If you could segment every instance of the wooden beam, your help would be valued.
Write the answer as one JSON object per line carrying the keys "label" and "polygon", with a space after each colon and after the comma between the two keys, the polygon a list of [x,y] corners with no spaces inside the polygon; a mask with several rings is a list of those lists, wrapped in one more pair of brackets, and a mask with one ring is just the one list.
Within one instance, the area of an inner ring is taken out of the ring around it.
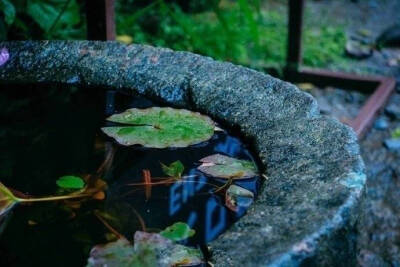
{"label": "wooden beam", "polygon": [[374,93],[368,98],[367,102],[363,105],[356,118],[350,122],[350,125],[354,130],[359,138],[362,139],[374,121],[376,117],[384,106],[394,91],[395,86],[396,82],[394,78],[384,78],[381,82]]}

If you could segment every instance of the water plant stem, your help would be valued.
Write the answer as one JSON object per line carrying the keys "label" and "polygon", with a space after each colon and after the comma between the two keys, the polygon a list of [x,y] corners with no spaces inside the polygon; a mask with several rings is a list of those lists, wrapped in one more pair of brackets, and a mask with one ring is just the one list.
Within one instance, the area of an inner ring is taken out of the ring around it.
{"label": "water plant stem", "polygon": [[90,194],[79,194],[77,195],[56,196],[51,197],[33,198],[16,198],[17,201],[22,203],[33,202],[39,202],[54,201],[71,199],[78,198],[86,197],[92,195]]}

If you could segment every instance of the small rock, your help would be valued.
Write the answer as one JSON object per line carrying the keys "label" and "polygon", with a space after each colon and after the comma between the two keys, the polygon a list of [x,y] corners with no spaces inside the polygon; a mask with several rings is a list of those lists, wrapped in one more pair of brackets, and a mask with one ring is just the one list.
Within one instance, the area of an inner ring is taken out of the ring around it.
{"label": "small rock", "polygon": [[400,119],[400,106],[397,104],[391,104],[385,108],[385,111],[387,115],[394,119]]}
{"label": "small rock", "polygon": [[369,57],[373,54],[373,51],[371,46],[366,44],[362,44],[361,42],[354,40],[348,40],[346,44],[346,54],[351,57],[354,58],[359,59],[363,59]]}
{"label": "small rock", "polygon": [[393,152],[396,151],[400,151],[400,139],[388,139],[384,140],[384,145],[388,150]]}
{"label": "small rock", "polygon": [[375,122],[373,127],[378,130],[386,130],[388,128],[389,124],[388,120],[387,119],[383,117],[379,117]]}

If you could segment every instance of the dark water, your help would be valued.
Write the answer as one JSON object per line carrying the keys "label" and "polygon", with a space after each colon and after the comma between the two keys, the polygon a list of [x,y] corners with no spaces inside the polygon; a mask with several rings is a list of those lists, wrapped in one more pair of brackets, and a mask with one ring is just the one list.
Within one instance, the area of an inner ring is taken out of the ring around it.
{"label": "dark water", "polygon": [[[53,195],[58,191],[54,180],[63,175],[83,175],[93,173],[98,169],[107,154],[115,152],[112,163],[103,175],[109,186],[104,201],[89,200],[83,203],[79,209],[74,209],[62,202],[54,203],[37,203],[33,205],[17,206],[0,227],[0,266],[84,266],[90,250],[94,245],[108,242],[109,231],[94,214],[93,210],[98,210],[109,215],[108,223],[131,241],[135,231],[143,229],[136,213],[142,218],[148,231],[157,231],[178,221],[187,222],[197,233],[184,243],[193,246],[203,245],[214,239],[242,215],[245,211],[232,212],[224,206],[224,195],[210,193],[217,186],[223,185],[226,181],[205,176],[196,169],[200,159],[211,154],[220,153],[241,159],[254,160],[247,146],[236,137],[227,132],[217,132],[211,140],[188,148],[170,149],[149,149],[136,146],[126,147],[120,146],[100,132],[100,127],[106,125],[105,118],[107,114],[119,112],[131,107],[145,108],[155,104],[146,100],[96,89],[80,89],[62,86],[1,86],[0,97],[0,116],[1,120],[0,137],[0,181],[10,187],[34,196]],[[152,177],[163,177],[160,163],[169,164],[179,159],[185,167],[184,175],[190,175],[185,180],[190,182],[177,182],[165,185],[154,185],[151,189],[151,196],[147,201],[144,186],[131,186],[127,184],[143,182],[142,169],[150,170]],[[256,193],[259,185],[258,177],[235,183]]]}

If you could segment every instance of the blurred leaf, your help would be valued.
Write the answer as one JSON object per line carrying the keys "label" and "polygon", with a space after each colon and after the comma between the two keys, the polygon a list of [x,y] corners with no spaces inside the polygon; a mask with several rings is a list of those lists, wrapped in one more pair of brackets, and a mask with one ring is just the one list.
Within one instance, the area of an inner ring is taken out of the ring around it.
{"label": "blurred leaf", "polygon": [[305,91],[309,91],[314,88],[316,87],[311,83],[300,83],[296,85],[300,88],[300,89]]}
{"label": "blurred leaf", "polygon": [[398,139],[400,138],[400,127],[397,128],[393,131],[391,135],[393,137],[391,138]]}
{"label": "blurred leaf", "polygon": [[0,0],[0,10],[2,10],[4,15],[6,24],[10,25],[14,22],[16,14],[16,11],[14,5],[8,0]]}
{"label": "blurred leaf", "polygon": [[162,167],[163,172],[167,175],[171,177],[177,178],[181,178],[182,174],[184,170],[184,166],[181,162],[181,161],[178,160],[172,163],[168,166],[162,163],[160,163]]}
{"label": "blurred leaf", "polygon": [[51,28],[55,20],[57,19],[58,13],[57,9],[53,6],[42,1],[34,0],[28,0],[27,5],[27,12],[32,18],[35,22],[39,24],[39,25],[46,33]]}
{"label": "blurred leaf", "polygon": [[57,185],[62,188],[67,189],[82,189],[85,185],[84,181],[79,177],[75,176],[62,176],[64,177],[60,177],[56,182]]}
{"label": "blurred leaf", "polygon": [[131,44],[133,42],[133,38],[131,36],[127,35],[118,35],[116,38],[117,41],[127,44]]}
{"label": "blurred leaf", "polygon": [[220,154],[215,154],[204,158],[199,161],[203,163],[197,168],[202,172],[207,174],[213,177],[228,179],[242,179],[251,178],[257,175],[257,169],[254,163],[250,161],[245,160],[241,160]]}
{"label": "blurred leaf", "polygon": [[164,230],[159,233],[162,236],[173,241],[180,241],[186,239],[195,235],[195,230],[191,229],[186,223],[181,222],[177,222],[172,225],[168,227]]}

